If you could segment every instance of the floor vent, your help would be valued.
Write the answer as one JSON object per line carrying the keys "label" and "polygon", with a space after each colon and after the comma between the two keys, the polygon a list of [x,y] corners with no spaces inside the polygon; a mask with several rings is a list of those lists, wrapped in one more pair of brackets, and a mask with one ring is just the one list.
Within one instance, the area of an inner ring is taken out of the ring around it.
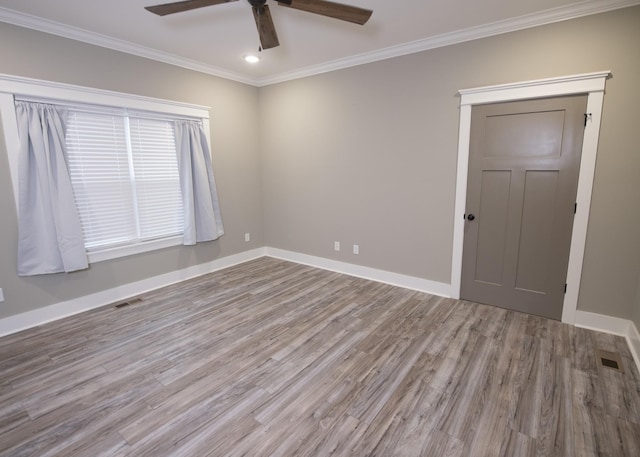
{"label": "floor vent", "polygon": [[137,298],[136,299],[132,299],[124,302],[119,303],[114,305],[114,308],[118,309],[123,308],[142,301],[141,299]]}
{"label": "floor vent", "polygon": [[624,372],[620,354],[613,352],[607,351],[600,349],[596,349],[596,355],[598,360],[598,364],[604,367],[620,372]]}

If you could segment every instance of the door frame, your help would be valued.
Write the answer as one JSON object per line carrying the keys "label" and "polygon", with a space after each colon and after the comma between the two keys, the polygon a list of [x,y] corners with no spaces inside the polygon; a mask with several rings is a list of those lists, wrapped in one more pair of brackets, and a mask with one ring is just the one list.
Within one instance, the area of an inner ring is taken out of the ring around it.
{"label": "door frame", "polygon": [[460,90],[460,118],[457,165],[451,281],[451,297],[460,299],[464,230],[464,218],[466,202],[471,120],[471,112],[474,105],[578,94],[588,94],[587,111],[590,115],[584,133],[576,201],[578,209],[574,219],[567,276],[567,290],[563,300],[562,322],[571,324],[575,323],[590,208],[605,87],[606,81],[611,75],[610,70],[592,73]]}

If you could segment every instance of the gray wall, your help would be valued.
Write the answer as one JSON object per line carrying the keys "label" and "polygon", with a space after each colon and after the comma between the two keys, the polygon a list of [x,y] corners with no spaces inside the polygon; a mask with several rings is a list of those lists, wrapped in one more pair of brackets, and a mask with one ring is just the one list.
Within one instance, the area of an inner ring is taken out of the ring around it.
{"label": "gray wall", "polygon": [[[212,152],[226,232],[221,240],[191,248],[178,247],[93,265],[87,272],[34,278],[18,278],[15,273],[17,223],[4,142],[0,142],[0,284],[8,300],[0,305],[0,318],[265,245],[363,265],[445,283],[450,281],[455,175],[457,146],[459,89],[610,69],[615,77],[608,81],[579,307],[584,310],[625,318],[640,322],[638,279],[640,275],[640,243],[636,240],[640,219],[640,129],[638,123],[640,56],[640,8],[636,7],[429,51],[259,89],[132,56],[0,23],[0,72],[212,106]],[[343,252],[333,252],[333,240],[343,242]],[[361,255],[350,254],[353,243],[360,243]],[[243,243],[243,232],[252,232],[252,243]]]}
{"label": "gray wall", "polygon": [[[579,304],[579,309],[630,319],[636,298],[640,265],[640,244],[637,237],[640,224],[640,133],[637,110],[640,105],[640,7],[636,7],[447,47],[262,88],[259,99],[263,171],[265,240],[271,246],[448,283],[450,278],[458,122],[458,89],[605,70],[613,71],[607,86]],[[346,245],[340,253],[333,252],[334,239]],[[350,245],[359,243],[361,254],[353,256]]]}
{"label": "gray wall", "polygon": [[[257,111],[258,89],[237,83],[168,65],[49,35],[0,23],[0,73],[43,79],[210,106],[213,166],[219,193],[223,219],[226,233],[220,240],[191,247],[177,247],[92,265],[88,271],[20,279],[16,274],[17,219],[4,140],[0,141],[0,280],[7,301],[0,304],[0,318],[100,291],[255,248],[263,246],[259,149],[257,129]],[[244,232],[251,232],[252,243],[244,243]]]}

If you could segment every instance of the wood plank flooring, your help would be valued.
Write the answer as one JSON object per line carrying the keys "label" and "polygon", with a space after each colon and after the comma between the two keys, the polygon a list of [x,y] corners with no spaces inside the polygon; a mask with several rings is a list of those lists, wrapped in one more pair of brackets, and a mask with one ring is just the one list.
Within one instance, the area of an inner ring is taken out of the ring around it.
{"label": "wood plank flooring", "polygon": [[[412,456],[447,457],[640,456],[640,377],[624,339],[572,327],[558,322],[468,302],[452,300],[273,259],[263,258],[150,293],[125,308],[106,307],[0,339],[0,456],[76,457],[121,456]],[[597,348],[621,354],[624,373],[598,365],[595,354]]]}

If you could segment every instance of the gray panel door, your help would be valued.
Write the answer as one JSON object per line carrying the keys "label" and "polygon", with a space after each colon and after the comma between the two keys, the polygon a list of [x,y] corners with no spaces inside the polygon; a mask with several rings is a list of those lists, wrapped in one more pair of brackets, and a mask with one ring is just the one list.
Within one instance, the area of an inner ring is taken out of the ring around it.
{"label": "gray panel door", "polygon": [[577,189],[587,95],[473,106],[472,111],[468,183],[461,291],[461,298],[556,319],[561,318]]}

